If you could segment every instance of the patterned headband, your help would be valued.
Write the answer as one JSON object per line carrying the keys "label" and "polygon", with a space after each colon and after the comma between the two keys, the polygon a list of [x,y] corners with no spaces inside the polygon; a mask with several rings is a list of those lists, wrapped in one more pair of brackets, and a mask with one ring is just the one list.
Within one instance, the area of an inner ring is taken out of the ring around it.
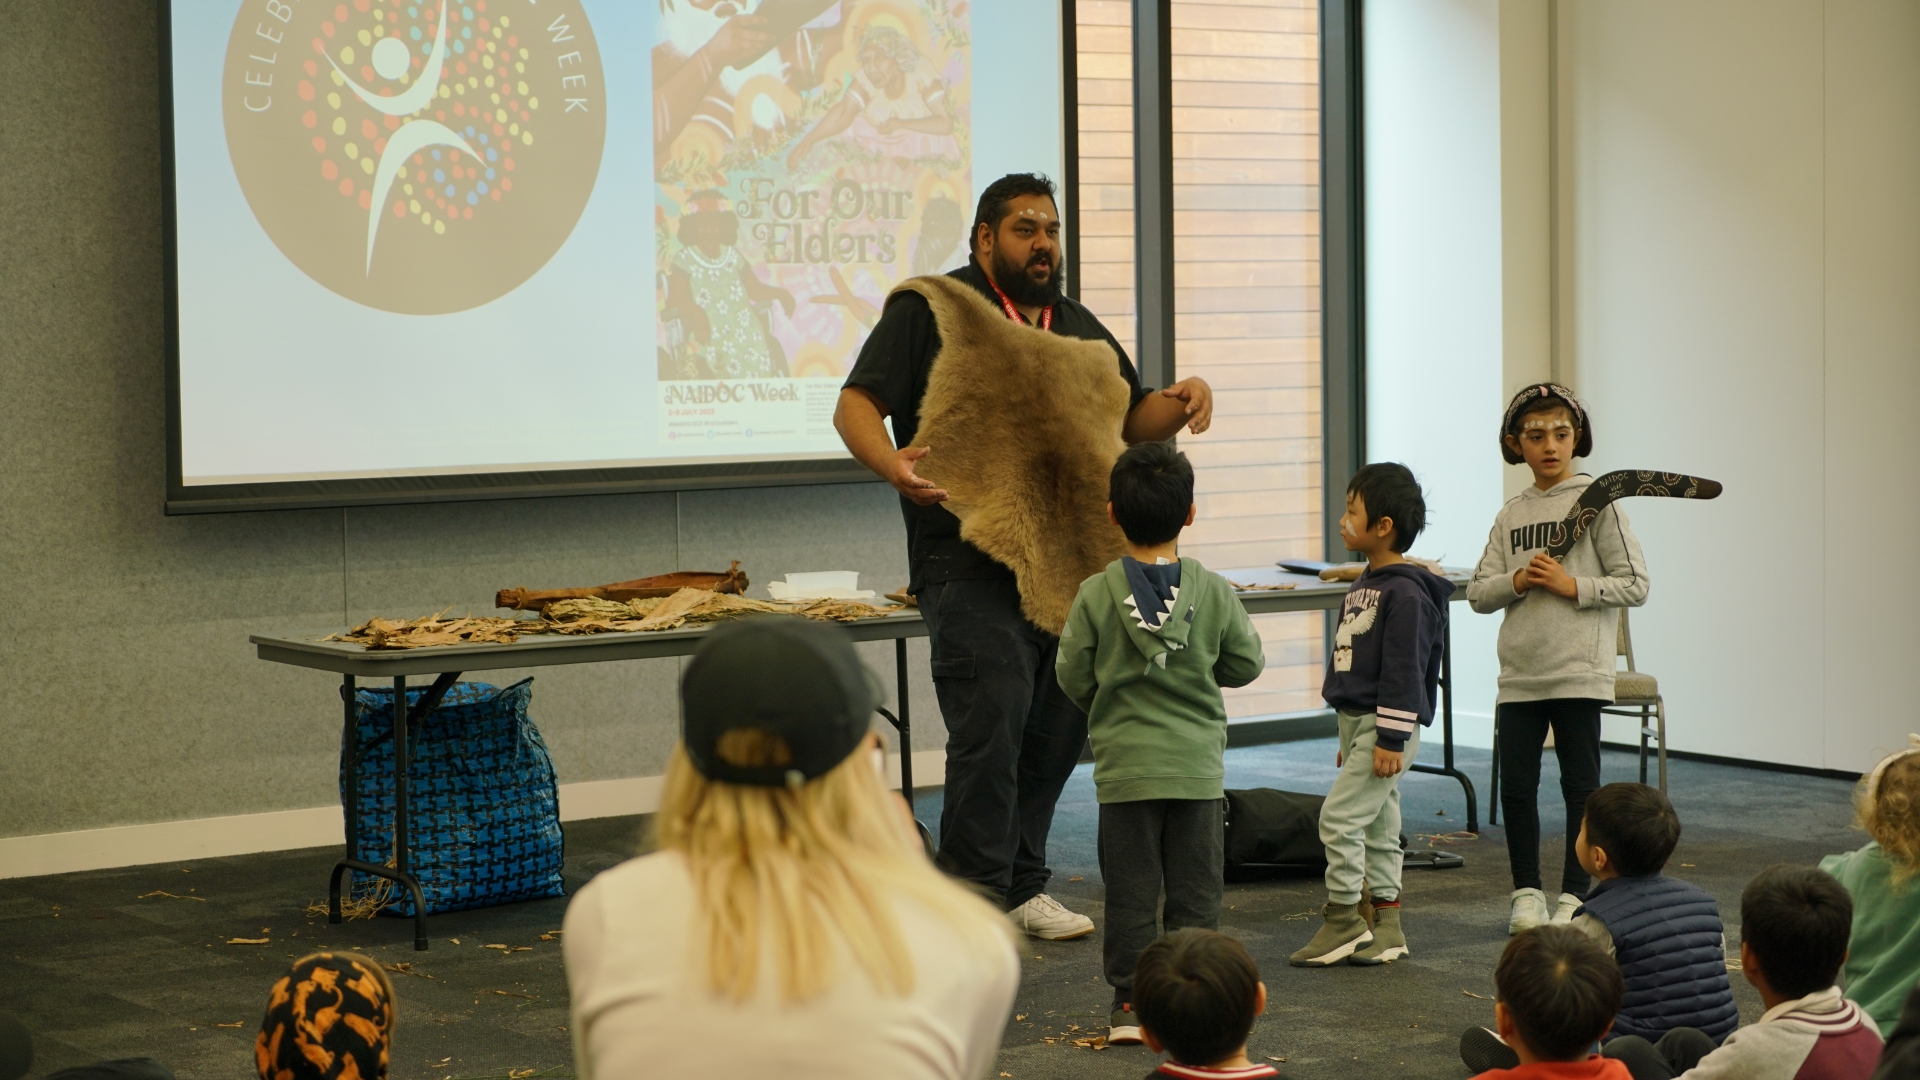
{"label": "patterned headband", "polygon": [[1517,416],[1524,407],[1537,399],[1556,398],[1562,399],[1570,406],[1576,427],[1582,430],[1586,428],[1586,414],[1583,406],[1570,390],[1560,384],[1542,383],[1526,387],[1513,398],[1503,418],[1502,433],[1510,432]]}
{"label": "patterned headband", "polygon": [[1866,805],[1871,807],[1877,799],[1878,791],[1883,775],[1892,764],[1907,757],[1920,753],[1920,734],[1909,734],[1907,749],[1891,754],[1878,763],[1868,776],[1866,784]]}

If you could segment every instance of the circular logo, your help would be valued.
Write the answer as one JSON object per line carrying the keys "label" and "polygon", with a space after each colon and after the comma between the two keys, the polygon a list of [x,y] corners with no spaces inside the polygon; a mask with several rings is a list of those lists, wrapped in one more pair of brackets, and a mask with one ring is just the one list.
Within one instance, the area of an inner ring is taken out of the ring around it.
{"label": "circular logo", "polygon": [[586,17],[577,5],[527,0],[347,0],[245,0],[232,28],[223,77],[223,110],[230,157],[251,211],[282,253],[313,280],[342,297],[375,308],[406,314],[440,314],[474,308],[508,293],[539,271],[571,234],[593,189],[604,147],[606,98],[600,56]]}

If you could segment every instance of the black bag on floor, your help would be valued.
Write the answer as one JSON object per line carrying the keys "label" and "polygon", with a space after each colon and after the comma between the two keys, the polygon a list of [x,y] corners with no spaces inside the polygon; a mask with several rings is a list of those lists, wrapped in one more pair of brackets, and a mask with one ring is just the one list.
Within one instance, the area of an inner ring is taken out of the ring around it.
{"label": "black bag on floor", "polygon": [[1225,790],[1226,804],[1225,857],[1225,881],[1238,882],[1274,877],[1322,874],[1327,864],[1324,848],[1318,834],[1318,823],[1324,796],[1269,789]]}

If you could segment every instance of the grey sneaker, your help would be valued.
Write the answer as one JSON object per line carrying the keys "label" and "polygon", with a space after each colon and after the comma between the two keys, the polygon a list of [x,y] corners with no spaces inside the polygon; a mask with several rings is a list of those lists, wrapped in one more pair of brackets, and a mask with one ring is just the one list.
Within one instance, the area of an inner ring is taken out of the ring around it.
{"label": "grey sneaker", "polygon": [[1515,889],[1511,895],[1511,910],[1508,933],[1512,936],[1544,924],[1548,921],[1545,896],[1541,889],[1531,888]]}
{"label": "grey sneaker", "polygon": [[1408,955],[1409,951],[1401,926],[1401,907],[1376,907],[1376,921],[1371,942],[1363,948],[1353,952],[1349,958],[1349,963],[1356,965],[1382,965]]}
{"label": "grey sneaker", "polygon": [[1049,940],[1066,940],[1078,938],[1093,933],[1095,926],[1089,917],[1069,911],[1048,895],[1043,893],[1035,896],[1019,907],[1008,912],[1008,916],[1019,929],[1033,937]]}
{"label": "grey sneaker", "polygon": [[1143,1042],[1137,1014],[1132,1012],[1130,1003],[1122,1003],[1112,1012],[1107,1040],[1109,1045],[1138,1044]]}
{"label": "grey sneaker", "polygon": [[1549,921],[1555,925],[1569,925],[1576,911],[1583,905],[1583,900],[1575,894],[1562,892],[1559,896],[1556,910]]}
{"label": "grey sneaker", "polygon": [[1323,906],[1324,923],[1307,946],[1293,953],[1289,958],[1290,965],[1302,967],[1318,967],[1331,966],[1344,960],[1357,949],[1371,942],[1374,937],[1359,913],[1357,904],[1336,905],[1330,902]]}

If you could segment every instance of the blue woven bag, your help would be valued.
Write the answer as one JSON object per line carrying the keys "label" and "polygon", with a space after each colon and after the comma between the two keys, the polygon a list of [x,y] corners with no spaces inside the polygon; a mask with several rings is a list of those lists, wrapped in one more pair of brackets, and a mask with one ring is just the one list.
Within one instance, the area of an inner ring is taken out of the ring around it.
{"label": "blue woven bag", "polygon": [[[410,742],[409,865],[420,884],[429,914],[563,895],[563,845],[555,775],[548,749],[528,713],[532,678],[503,689],[482,682],[457,682],[423,724],[410,722],[427,688],[408,689]],[[378,865],[391,860],[394,805],[393,690],[361,689],[356,692],[356,735],[362,755],[357,772],[359,814],[356,858]],[[355,873],[350,896],[358,900],[374,895],[384,881]],[[412,917],[413,903],[406,889],[397,889],[384,914]],[[341,776],[343,804],[350,749],[343,746]]]}

